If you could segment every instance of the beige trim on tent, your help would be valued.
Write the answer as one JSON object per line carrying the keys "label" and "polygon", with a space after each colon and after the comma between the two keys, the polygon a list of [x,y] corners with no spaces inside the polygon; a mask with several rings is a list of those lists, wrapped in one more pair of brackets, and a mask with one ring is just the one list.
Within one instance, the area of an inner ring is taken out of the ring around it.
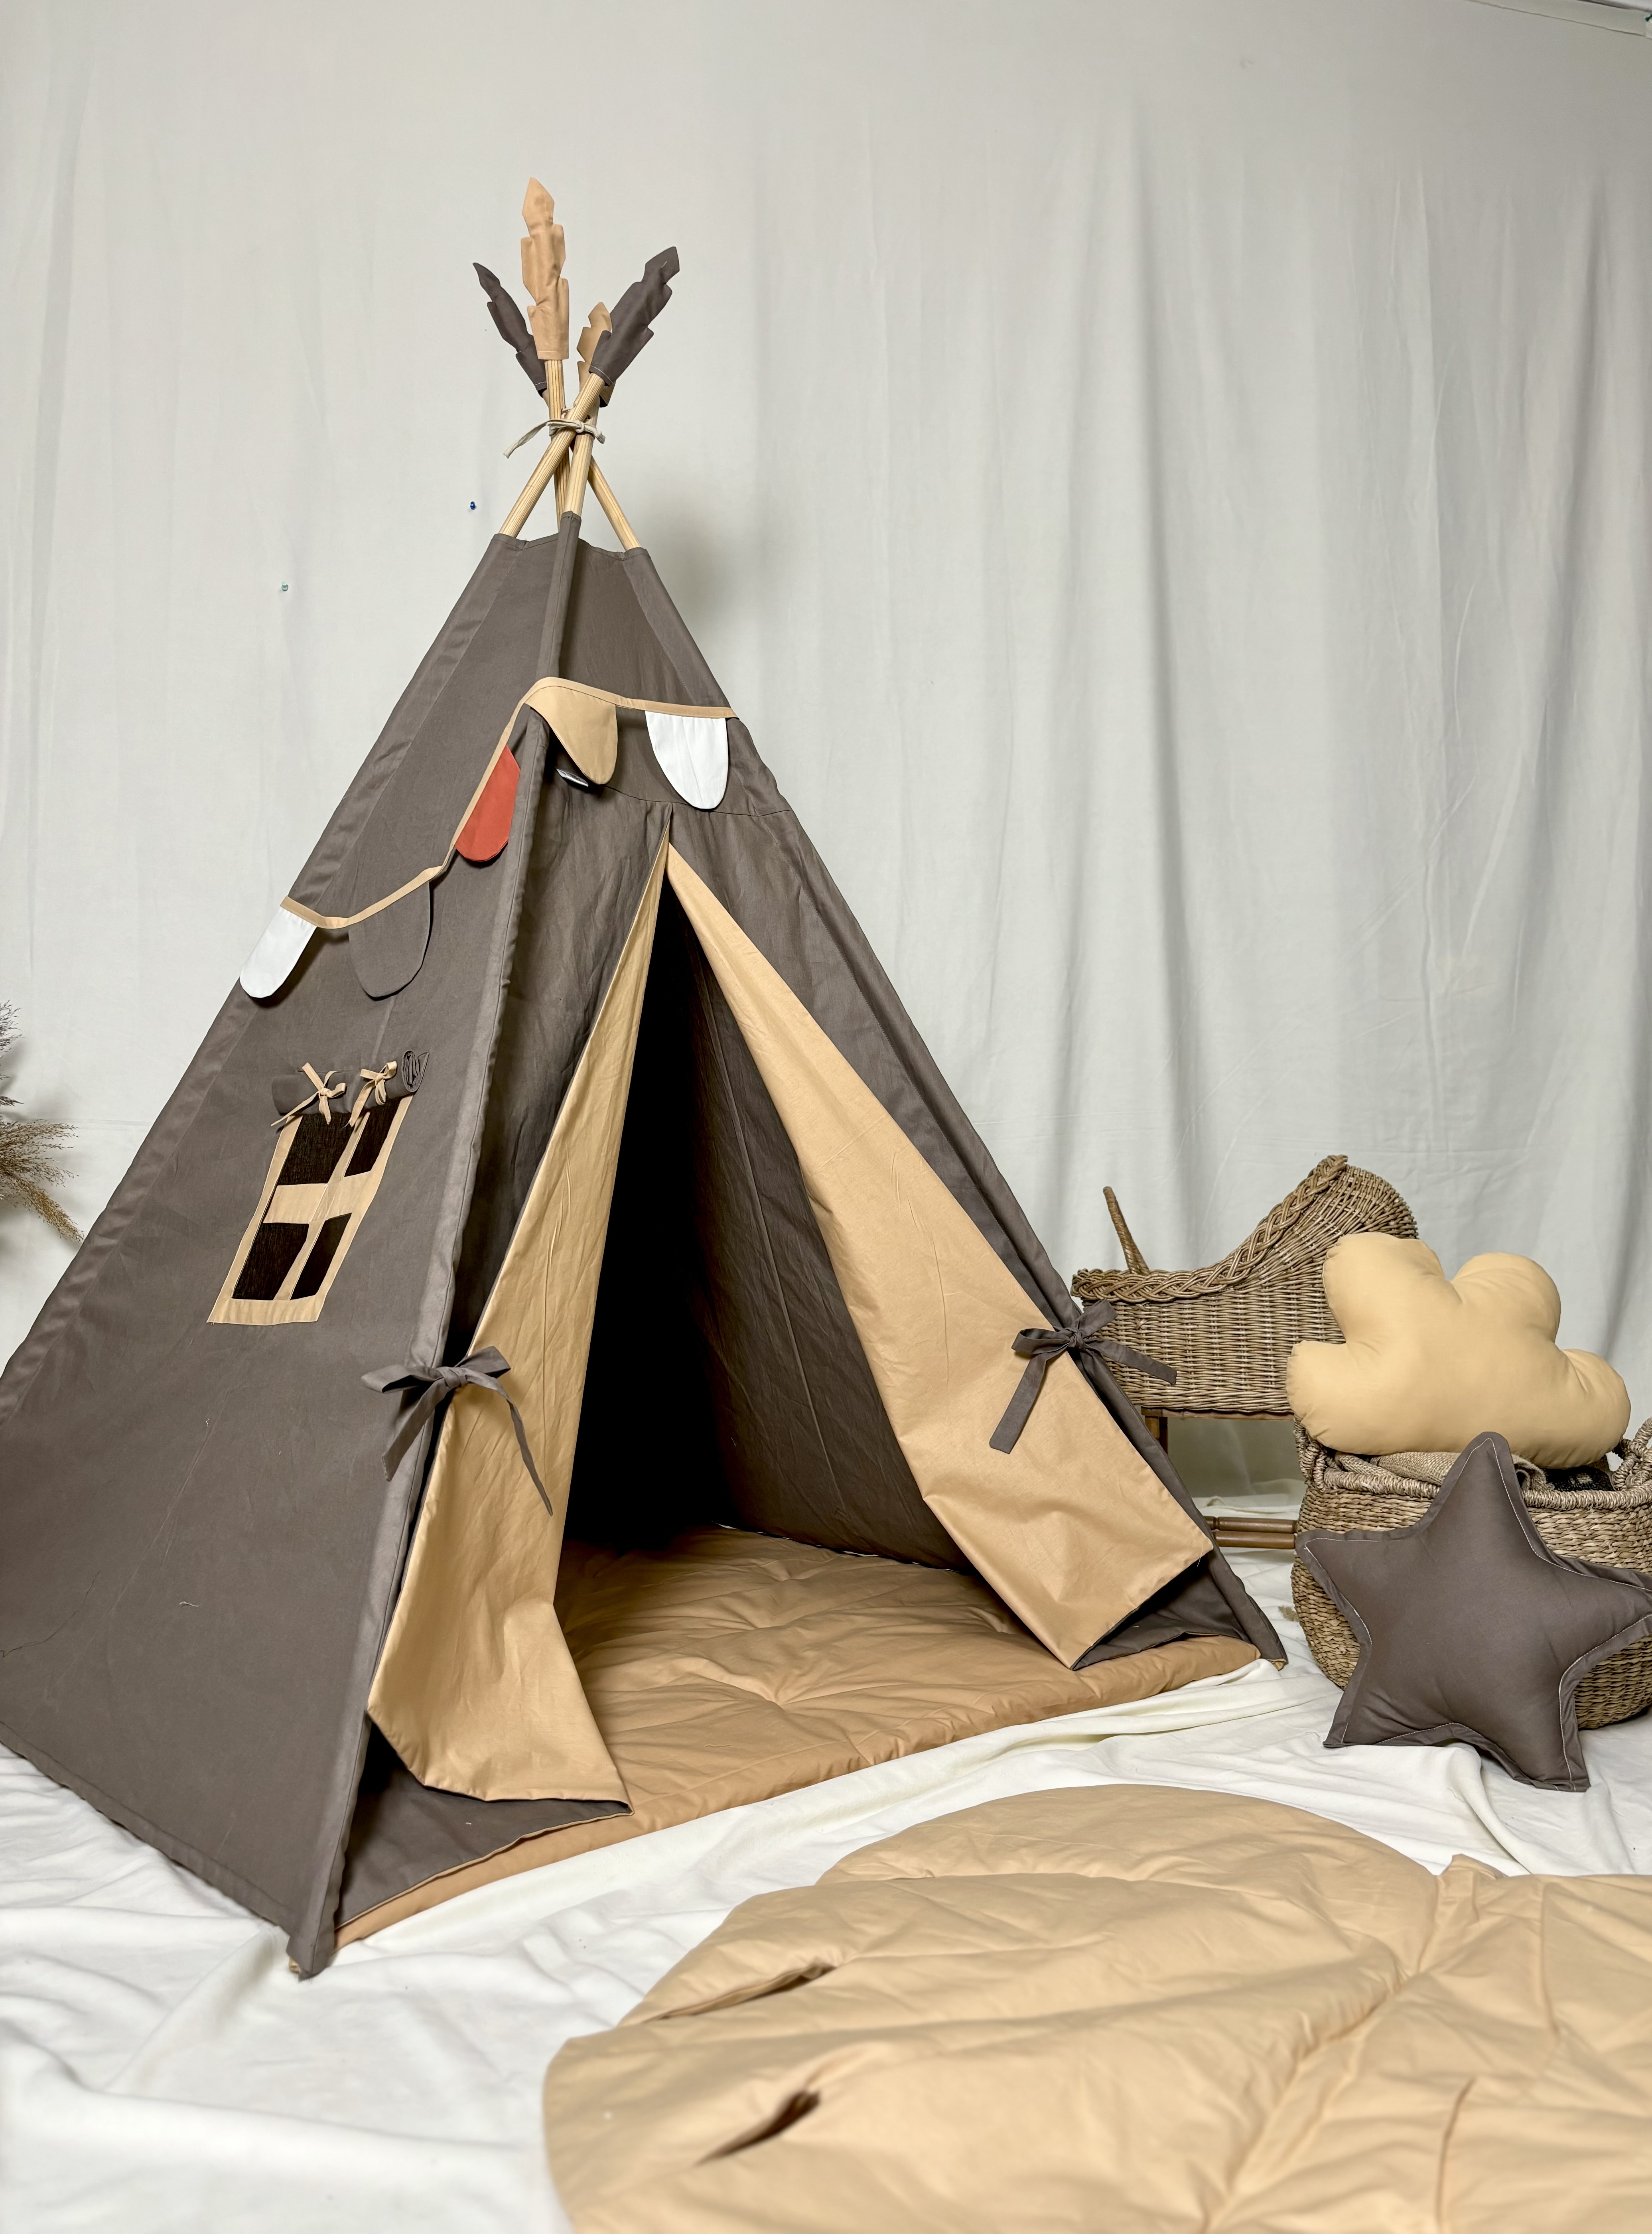
{"label": "beige trim on tent", "polygon": [[1209,1551],[1209,1541],[1111,1421],[1070,1355],[1057,1357],[1014,1451],[995,1452],[989,1440],[1025,1368],[1010,1343],[1035,1315],[1028,1296],[950,1192],[769,963],[675,848],[667,872],[795,1148],[813,1207],[893,1430],[926,1502],[1000,1597],[1058,1657],[1069,1664],[1159,1589]]}
{"label": "beige trim on tent", "polygon": [[611,778],[617,758],[617,709],[666,714],[701,719],[734,718],[735,709],[727,705],[695,706],[622,696],[565,678],[545,678],[535,683],[522,702],[541,714],[583,772],[595,782],[604,783]]}
{"label": "beige trim on tent", "polygon": [[460,1388],[447,1415],[403,1584],[369,1698],[369,1714],[408,1768],[425,1784],[485,1799],[625,1800],[625,1790],[589,1709],[552,1607],[598,1280],[667,852],[663,843],[472,1346],[496,1346],[512,1363],[509,1382],[557,1516],[550,1522],[523,1466],[507,1408],[482,1392]]}
{"label": "beige trim on tent", "polygon": [[331,932],[343,931],[395,905],[415,890],[443,876],[454,859],[460,837],[506,747],[519,715],[526,708],[539,714],[584,775],[598,787],[611,780],[617,757],[617,709],[652,712],[705,719],[734,716],[735,709],[726,705],[691,706],[622,696],[564,678],[552,677],[538,680],[516,704],[460,816],[441,860],[423,869],[393,891],[349,915],[327,916],[288,895],[280,908],[316,927]]}

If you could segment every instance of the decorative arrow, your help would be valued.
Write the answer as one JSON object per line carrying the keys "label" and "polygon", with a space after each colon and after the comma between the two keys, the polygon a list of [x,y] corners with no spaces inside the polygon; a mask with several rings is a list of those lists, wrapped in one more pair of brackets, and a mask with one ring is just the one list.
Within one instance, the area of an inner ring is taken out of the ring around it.
{"label": "decorative arrow", "polygon": [[598,339],[593,349],[589,368],[590,376],[600,378],[604,384],[603,402],[607,402],[616,382],[652,336],[651,326],[671,297],[670,283],[681,268],[676,248],[669,248],[649,259],[642,279],[628,287],[613,310],[611,331]]}
{"label": "decorative arrow", "polygon": [[488,301],[490,314],[499,332],[515,354],[523,369],[542,395],[546,383],[545,364],[539,355],[529,323],[514,299],[493,272],[479,264],[473,265]]}
{"label": "decorative arrow", "polygon": [[[611,398],[615,383],[651,336],[651,324],[671,297],[669,282],[681,269],[674,247],[650,258],[642,279],[627,289],[614,309],[610,330],[597,336],[579,393],[565,414],[552,414],[560,423],[529,481],[501,526],[501,534],[518,535],[577,438],[588,465],[591,444],[582,428],[593,422],[598,408]],[[583,500],[583,476],[578,493]]]}
{"label": "decorative arrow", "polygon": [[536,179],[530,179],[521,212],[529,232],[521,243],[521,270],[523,284],[533,298],[532,334],[539,357],[547,364],[562,365],[568,353],[569,296],[567,281],[562,277],[565,250],[564,229],[554,222],[554,202],[547,191]]}

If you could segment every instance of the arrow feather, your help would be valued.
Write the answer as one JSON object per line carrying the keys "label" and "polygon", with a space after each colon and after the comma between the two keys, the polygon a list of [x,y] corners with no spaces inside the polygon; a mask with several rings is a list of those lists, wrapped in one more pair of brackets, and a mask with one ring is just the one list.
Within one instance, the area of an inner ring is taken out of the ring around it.
{"label": "arrow feather", "polygon": [[545,366],[539,357],[526,318],[513,298],[493,273],[479,264],[473,265],[488,301],[490,313],[498,331],[516,355],[525,372],[542,395],[545,389]]}

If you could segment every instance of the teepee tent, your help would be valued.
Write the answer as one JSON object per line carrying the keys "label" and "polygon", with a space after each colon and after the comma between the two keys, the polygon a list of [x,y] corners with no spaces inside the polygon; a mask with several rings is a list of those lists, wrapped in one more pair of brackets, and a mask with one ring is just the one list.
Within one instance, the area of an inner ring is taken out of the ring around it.
{"label": "teepee tent", "polygon": [[[681,1537],[699,1558],[688,1598],[722,1617],[741,1547],[759,1546],[763,1590],[828,1591],[887,1662],[878,1715],[899,1721],[898,1659],[876,1608],[950,1589],[941,1630],[901,1630],[912,1669],[970,1633],[1030,1656],[1055,1678],[1161,1656],[1151,1689],[1280,1648],[1209,1540],[1164,1454],[1110,1377],[1098,1312],[1082,1319],[916,1032],[591,460],[593,424],[669,297],[673,251],[586,329],[578,395],[564,402],[568,310],[560,229],[537,186],[525,209],[532,327],[486,273],[495,318],[545,396],[552,441],[126,1177],[0,1382],[0,1738],[141,1837],[285,1929],[298,1968],[314,1969],[337,1939],[474,1879],[501,1855],[541,1860],[624,1829],[638,1782],[592,1702],[617,1584]],[[669,1769],[713,1806],[691,1717],[661,1741]],[[624,547],[616,554],[581,541],[585,490],[595,489]],[[519,532],[554,480],[560,524],[541,541]],[[1083,1702],[1017,1690],[1000,1720]],[[660,1695],[693,1675],[682,1652],[650,1664]],[[871,1759],[864,1733],[806,1773]],[[576,1619],[566,1591],[573,1571],[596,1578]]]}

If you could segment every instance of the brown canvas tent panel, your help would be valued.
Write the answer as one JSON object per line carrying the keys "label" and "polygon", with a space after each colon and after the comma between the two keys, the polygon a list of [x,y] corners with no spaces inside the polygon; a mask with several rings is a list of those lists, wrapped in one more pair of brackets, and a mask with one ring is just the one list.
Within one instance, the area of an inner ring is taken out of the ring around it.
{"label": "brown canvas tent panel", "polygon": [[[286,1930],[297,1965],[313,1969],[333,1945],[347,1852],[356,1911],[516,1844],[624,1809],[626,1788],[584,1699],[552,1607],[561,1527],[623,1549],[712,1525],[981,1575],[1058,1661],[1090,1662],[1192,1636],[1236,1639],[1278,1657],[1277,1639],[1211,1548],[1167,1461],[1094,1352],[1057,1355],[1014,1451],[989,1440],[1024,1369],[1009,1341],[1023,1322],[1070,1325],[1071,1302],[639,546],[607,553],[579,538],[590,443],[565,424],[534,476],[563,482],[554,537],[496,536],[249,966],[225,1007],[117,1192],[0,1382],[0,1737],[131,1829]],[[617,304],[566,420],[588,424],[663,306],[673,256]],[[539,1484],[500,1395],[472,1382],[384,1456],[436,1375],[496,1343]]]}

